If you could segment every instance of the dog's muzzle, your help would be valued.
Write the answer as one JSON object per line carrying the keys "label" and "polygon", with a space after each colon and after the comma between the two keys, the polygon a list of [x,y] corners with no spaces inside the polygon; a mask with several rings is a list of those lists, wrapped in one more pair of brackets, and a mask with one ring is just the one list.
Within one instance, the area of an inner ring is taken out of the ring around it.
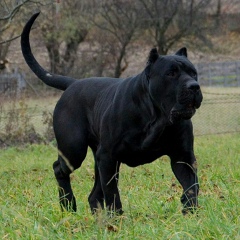
{"label": "dog's muzzle", "polygon": [[194,115],[196,111],[200,106],[203,98],[199,84],[195,80],[191,80],[184,84],[180,89],[177,94],[177,102],[172,109],[170,113],[170,122],[174,122],[181,119],[185,120],[189,119]]}

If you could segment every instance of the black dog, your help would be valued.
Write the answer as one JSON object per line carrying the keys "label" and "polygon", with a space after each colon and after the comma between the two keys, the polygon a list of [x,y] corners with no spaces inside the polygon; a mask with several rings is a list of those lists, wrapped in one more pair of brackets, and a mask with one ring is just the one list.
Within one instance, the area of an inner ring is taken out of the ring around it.
{"label": "black dog", "polygon": [[107,209],[122,214],[122,206],[118,189],[119,170],[120,164],[124,163],[132,167],[152,162],[163,155],[170,156],[172,170],[183,188],[183,193],[181,201],[184,206],[183,213],[197,206],[198,189],[197,166],[193,150],[193,132],[191,118],[194,114],[196,109],[200,107],[202,99],[202,94],[198,83],[196,70],[187,57],[187,48],[180,49],[175,55],[159,56],[156,49],[151,50],[147,65],[143,72],[135,76],[124,79],[106,78],[91,78],[79,80],[49,73],[40,66],[32,54],[29,41],[29,34],[32,26],[39,13],[37,13],[29,20],[24,29],[21,38],[22,53],[31,70],[46,84],[57,89],[65,90],[55,108],[53,119],[54,129],[59,151],[58,159],[53,165],[54,172],[59,185],[60,205],[66,209],[76,211],[76,201],[71,187],[69,175],[76,169],[80,167],[86,155],[88,146],[92,149],[95,160],[95,184],[88,198],[92,213],[99,207],[104,208],[104,201]]}

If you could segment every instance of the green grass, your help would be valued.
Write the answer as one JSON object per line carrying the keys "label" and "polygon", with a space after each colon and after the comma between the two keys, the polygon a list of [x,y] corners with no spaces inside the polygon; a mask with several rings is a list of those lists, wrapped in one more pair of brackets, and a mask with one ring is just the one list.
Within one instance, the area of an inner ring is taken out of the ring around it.
{"label": "green grass", "polygon": [[199,167],[200,194],[199,199],[200,208],[198,214],[182,216],[181,211],[181,205],[179,200],[182,190],[170,169],[169,159],[165,157],[151,164],[142,166],[137,168],[121,167],[120,184],[121,198],[125,212],[123,216],[110,219],[106,218],[104,212],[97,218],[91,215],[87,200],[88,195],[93,185],[93,161],[91,151],[87,156],[83,166],[72,174],[72,182],[78,205],[78,210],[76,214],[61,213],[58,200],[57,186],[53,175],[52,164],[56,157],[56,149],[51,145],[33,145],[25,147],[1,149],[0,154],[0,239],[115,239],[202,239],[240,239],[240,154],[240,134],[225,135],[197,137],[195,141],[195,151]]}

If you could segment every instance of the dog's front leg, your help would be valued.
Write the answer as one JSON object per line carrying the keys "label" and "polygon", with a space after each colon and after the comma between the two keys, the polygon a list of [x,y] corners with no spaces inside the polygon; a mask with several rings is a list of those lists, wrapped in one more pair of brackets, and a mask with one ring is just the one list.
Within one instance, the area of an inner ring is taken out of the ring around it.
{"label": "dog's front leg", "polygon": [[[95,163],[95,180],[93,188],[88,198],[88,199],[92,214],[96,213],[99,208],[102,209],[104,209],[104,198],[101,184],[99,172],[98,167],[96,162]],[[96,160],[96,158],[95,156],[95,162]]]}
{"label": "dog's front leg", "polygon": [[123,213],[122,208],[118,187],[119,173],[120,163],[109,158],[108,154],[104,154],[99,152],[97,156],[98,166],[101,183],[105,201],[107,210],[110,212],[108,213],[114,213],[121,214]]}
{"label": "dog's front leg", "polygon": [[186,153],[181,156],[183,157],[171,157],[171,166],[174,173],[176,177],[182,186],[183,188],[183,194],[181,198],[181,201],[183,205],[183,209],[182,211],[184,215],[188,212],[193,212],[196,208],[198,206],[198,202],[197,198],[198,198],[199,187],[197,173],[197,163],[194,155],[191,151],[190,153]]}

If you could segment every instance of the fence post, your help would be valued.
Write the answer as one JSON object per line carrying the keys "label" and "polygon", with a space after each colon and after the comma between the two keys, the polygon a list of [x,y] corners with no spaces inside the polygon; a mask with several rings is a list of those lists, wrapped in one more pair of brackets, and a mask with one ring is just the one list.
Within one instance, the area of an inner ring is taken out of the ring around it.
{"label": "fence post", "polygon": [[211,74],[210,65],[211,64],[207,65],[208,69],[208,76],[209,86],[212,86],[212,81]]}
{"label": "fence post", "polygon": [[239,70],[240,66],[240,62],[236,62],[235,64],[236,68],[236,77],[237,85],[236,83],[237,87],[240,87],[240,74]]}

